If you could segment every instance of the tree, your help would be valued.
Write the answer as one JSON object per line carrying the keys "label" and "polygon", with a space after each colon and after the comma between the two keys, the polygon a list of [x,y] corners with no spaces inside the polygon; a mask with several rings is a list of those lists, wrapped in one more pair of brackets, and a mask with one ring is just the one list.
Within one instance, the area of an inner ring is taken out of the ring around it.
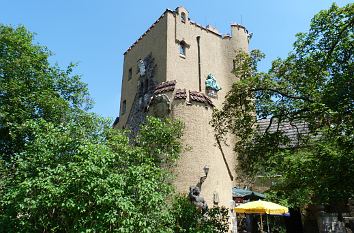
{"label": "tree", "polygon": [[[47,60],[51,53],[45,47],[33,44],[33,35],[23,27],[14,28],[0,25],[0,232],[174,232],[177,228],[184,232],[194,232],[194,228],[201,232],[211,232],[227,230],[226,209],[212,209],[206,219],[190,202],[182,208],[184,212],[176,212],[173,187],[171,183],[172,177],[170,170],[182,150],[181,141],[183,124],[178,121],[148,117],[133,138],[131,132],[112,129],[109,121],[86,111],[92,106],[86,84],[82,83],[79,76],[71,74],[74,66],[70,65],[65,71],[56,66],[51,66]],[[185,213],[196,213],[196,219],[202,223],[191,229],[178,228]]]}
{"label": "tree", "polygon": [[228,232],[229,228],[228,215],[228,209],[224,207],[214,207],[208,210],[207,214],[202,213],[201,209],[197,209],[193,203],[191,203],[188,197],[181,195],[177,195],[174,199],[172,207],[172,213],[174,221],[173,226],[173,232],[180,233],[188,232],[199,233],[213,233]]}
{"label": "tree", "polygon": [[45,47],[33,44],[33,35],[23,27],[14,28],[1,25],[0,30],[0,232],[168,232],[172,232],[173,216],[166,202],[174,192],[170,183],[171,175],[168,168],[177,158],[181,149],[180,138],[182,134],[182,124],[168,120],[148,119],[135,138],[129,138],[127,132],[112,130],[108,121],[86,111],[91,105],[86,84],[82,83],[79,76],[71,75],[73,65],[65,70],[49,64],[48,58],[51,54]]}
{"label": "tree", "polygon": [[[294,206],[302,206],[312,203],[322,203],[329,204],[337,201],[346,200],[354,194],[354,151],[354,123],[353,119],[354,101],[353,63],[354,49],[354,4],[349,4],[341,8],[334,4],[328,10],[324,10],[315,15],[311,22],[310,29],[308,33],[299,33],[292,52],[286,58],[273,61],[271,69],[266,73],[257,71],[257,64],[264,56],[259,50],[252,51],[248,54],[240,52],[235,59],[236,65],[234,72],[236,76],[240,77],[240,81],[234,84],[222,108],[214,112],[212,123],[216,131],[216,137],[221,140],[229,131],[239,139],[235,146],[240,161],[239,168],[243,173],[243,178],[252,177],[259,175],[281,175],[276,185],[272,186],[269,193],[274,195],[274,197]],[[306,133],[297,130],[295,139],[290,137],[281,129],[284,124],[292,125],[295,129],[300,124],[306,124]],[[268,119],[269,124],[262,132],[257,126],[260,119]],[[295,140],[297,146],[293,146]]]}
{"label": "tree", "polygon": [[57,66],[49,65],[48,58],[52,53],[45,47],[33,44],[33,34],[27,31],[23,26],[14,28],[0,24],[0,157],[8,160],[12,156],[23,149],[26,139],[20,131],[14,131],[15,128],[30,119],[43,119],[54,124],[58,124],[69,121],[78,121],[78,119],[85,118],[84,110],[88,110],[92,105],[88,92],[87,85],[81,82],[79,76],[71,74],[75,65],[71,64],[66,70],[62,70]]}
{"label": "tree", "polygon": [[151,139],[145,136],[146,131],[155,132],[154,138],[164,140],[159,134],[172,139],[155,146],[161,148],[158,152],[166,158],[170,156],[175,158],[180,151],[176,143],[181,131],[181,124],[177,123],[150,118],[139,135],[139,142],[131,142],[125,133],[112,129],[107,129],[100,137],[92,138],[79,136],[75,138],[76,125],[69,124],[56,126],[43,120],[26,122],[23,126],[31,135],[32,140],[25,145],[23,152],[15,154],[10,161],[17,168],[9,170],[2,171],[0,206],[0,231],[5,232],[76,232],[80,231],[91,232],[171,232],[171,222],[173,218],[165,201],[173,193],[172,185],[168,182],[170,178],[170,173],[155,162],[154,154],[150,153],[147,142]]}

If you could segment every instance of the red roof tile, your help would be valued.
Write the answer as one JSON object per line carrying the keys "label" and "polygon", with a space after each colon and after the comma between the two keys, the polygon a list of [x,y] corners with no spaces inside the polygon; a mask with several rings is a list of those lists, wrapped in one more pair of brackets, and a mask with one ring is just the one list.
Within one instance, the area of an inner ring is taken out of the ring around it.
{"label": "red roof tile", "polygon": [[176,92],[175,97],[173,98],[178,99],[186,99],[187,97],[186,89],[177,89]]}
{"label": "red roof tile", "polygon": [[202,93],[195,91],[189,91],[190,99],[193,101],[199,102],[203,103],[208,104],[213,107],[214,107],[214,103],[213,105],[212,100],[203,93]]}
{"label": "red roof tile", "polygon": [[164,92],[173,91],[175,88],[176,81],[174,79],[173,81],[169,81],[163,82],[157,85],[155,89],[154,94],[159,94]]}

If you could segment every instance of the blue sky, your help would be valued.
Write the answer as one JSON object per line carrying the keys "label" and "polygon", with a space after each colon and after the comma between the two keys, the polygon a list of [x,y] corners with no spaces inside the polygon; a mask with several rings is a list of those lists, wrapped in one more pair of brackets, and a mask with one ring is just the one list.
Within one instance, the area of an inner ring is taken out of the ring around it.
{"label": "blue sky", "polygon": [[[31,31],[36,33],[35,41],[40,44],[46,45],[54,54],[50,62],[57,63],[63,68],[71,62],[79,63],[75,73],[82,75],[82,80],[88,84],[91,95],[95,102],[93,111],[103,116],[113,119],[118,115],[123,62],[123,54],[130,45],[163,13],[166,8],[174,9],[178,6],[183,6],[187,8],[191,19],[203,25],[210,24],[217,27],[221,33],[230,33],[230,23],[241,23],[254,34],[249,48],[259,48],[267,55],[260,67],[263,71],[270,67],[271,61],[277,57],[285,57],[291,49],[297,32],[304,32],[308,30],[312,16],[320,10],[329,8],[333,1],[325,0],[252,0],[244,1],[230,0],[206,1],[196,0],[182,1],[172,0],[130,1],[108,0],[30,0],[0,0],[0,23],[15,26],[21,24],[27,27]],[[341,6],[350,3],[351,1],[342,0],[334,2]]]}

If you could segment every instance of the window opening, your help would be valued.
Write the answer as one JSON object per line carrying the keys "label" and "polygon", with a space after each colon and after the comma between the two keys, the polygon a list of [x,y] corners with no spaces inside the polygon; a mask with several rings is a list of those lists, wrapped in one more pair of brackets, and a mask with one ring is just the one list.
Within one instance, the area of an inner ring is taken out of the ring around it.
{"label": "window opening", "polygon": [[186,15],[183,11],[181,14],[181,22],[184,23],[186,22]]}
{"label": "window opening", "polygon": [[145,81],[145,83],[144,88],[145,86],[144,90],[144,94],[148,92],[149,86],[149,82],[147,78]]}
{"label": "window opening", "polygon": [[179,51],[180,55],[185,56],[186,56],[186,44],[182,41],[179,45]]}
{"label": "window opening", "polygon": [[126,111],[126,101],[125,99],[122,103],[122,115],[124,115]]}
{"label": "window opening", "polygon": [[132,68],[130,68],[128,72],[128,79],[129,81],[132,77]]}

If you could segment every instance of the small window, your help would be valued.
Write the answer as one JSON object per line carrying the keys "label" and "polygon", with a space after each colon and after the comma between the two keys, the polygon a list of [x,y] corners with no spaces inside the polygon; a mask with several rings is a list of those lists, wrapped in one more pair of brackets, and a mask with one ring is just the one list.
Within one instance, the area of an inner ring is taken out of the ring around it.
{"label": "small window", "polygon": [[128,72],[128,79],[129,81],[132,77],[132,68],[130,68]]}
{"label": "small window", "polygon": [[124,115],[126,111],[126,101],[125,99],[122,103],[122,115]]}
{"label": "small window", "polygon": [[181,22],[184,23],[186,22],[186,15],[183,11],[181,14]]}
{"label": "small window", "polygon": [[147,78],[145,81],[144,90],[144,94],[148,92],[149,88],[149,82]]}
{"label": "small window", "polygon": [[186,44],[182,41],[179,45],[179,51],[180,55],[184,57],[185,55],[186,57]]}
{"label": "small window", "polygon": [[144,89],[145,91],[144,85],[144,81],[142,80],[140,80],[139,87],[139,96],[145,95],[144,94]]}

